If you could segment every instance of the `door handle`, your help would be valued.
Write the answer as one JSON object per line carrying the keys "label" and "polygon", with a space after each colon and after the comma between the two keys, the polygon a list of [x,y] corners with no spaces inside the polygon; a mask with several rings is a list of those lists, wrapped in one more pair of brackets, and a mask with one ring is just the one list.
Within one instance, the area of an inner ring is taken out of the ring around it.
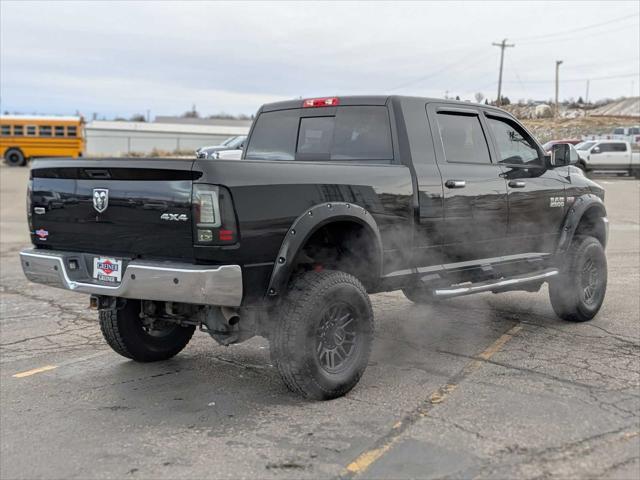
{"label": "door handle", "polygon": [[526,182],[522,181],[511,180],[508,184],[510,188],[523,188],[526,186]]}
{"label": "door handle", "polygon": [[446,187],[451,189],[456,188],[464,188],[466,185],[466,181],[462,180],[448,180],[444,183]]}

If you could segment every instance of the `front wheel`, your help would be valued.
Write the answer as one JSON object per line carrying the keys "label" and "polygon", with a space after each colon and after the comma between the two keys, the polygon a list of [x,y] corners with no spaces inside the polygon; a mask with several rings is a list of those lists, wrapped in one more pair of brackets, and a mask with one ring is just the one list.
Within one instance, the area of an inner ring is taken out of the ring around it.
{"label": "front wheel", "polygon": [[607,261],[602,244],[595,237],[585,236],[576,236],[573,241],[568,252],[560,275],[549,283],[549,293],[552,306],[556,314],[561,318],[568,321],[581,322],[591,320],[599,311],[604,300],[607,283]]}
{"label": "front wheel", "polygon": [[23,153],[20,149],[16,148],[10,148],[5,152],[4,157],[5,163],[10,166],[22,166],[26,165],[26,161],[25,157]]}
{"label": "front wheel", "polygon": [[358,383],[368,363],[373,337],[373,311],[366,291],[358,279],[343,272],[326,270],[321,272],[306,272],[294,279],[275,320],[274,332],[270,340],[271,355],[274,363],[287,387],[292,391],[310,399],[323,400],[335,398],[344,395]]}
{"label": "front wheel", "polygon": [[103,310],[99,312],[100,325],[103,336],[111,348],[117,353],[127,358],[140,362],[151,362],[169,359],[183,350],[190,340],[195,330],[195,326],[182,326],[177,324],[159,321],[151,323],[140,318],[140,302],[135,300],[128,300],[124,308],[120,309]]}

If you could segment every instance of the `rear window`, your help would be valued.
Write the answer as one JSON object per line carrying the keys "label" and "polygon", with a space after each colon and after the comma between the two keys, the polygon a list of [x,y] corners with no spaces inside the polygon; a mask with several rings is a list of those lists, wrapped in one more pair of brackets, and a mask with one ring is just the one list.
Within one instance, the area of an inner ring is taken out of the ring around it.
{"label": "rear window", "polygon": [[346,106],[335,109],[335,114],[323,115],[323,109],[318,109],[318,116],[299,117],[301,110],[291,110],[262,113],[257,121],[247,151],[246,159],[295,160],[311,160],[315,161],[328,160],[374,160],[389,161],[393,159],[393,154],[389,116],[385,106]]}

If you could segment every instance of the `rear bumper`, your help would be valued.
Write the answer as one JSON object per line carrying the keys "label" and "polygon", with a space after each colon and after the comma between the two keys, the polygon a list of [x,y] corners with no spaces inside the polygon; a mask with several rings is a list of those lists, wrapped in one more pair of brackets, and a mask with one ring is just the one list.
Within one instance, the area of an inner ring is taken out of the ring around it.
{"label": "rear bumper", "polygon": [[120,285],[106,285],[95,281],[87,271],[70,272],[68,265],[70,260],[81,258],[85,255],[80,253],[40,250],[31,248],[20,251],[21,262],[24,273],[30,281],[81,293],[147,300],[166,301],[209,305],[232,306],[240,306],[243,292],[241,267],[237,265],[203,266],[174,262],[132,260],[125,266]]}

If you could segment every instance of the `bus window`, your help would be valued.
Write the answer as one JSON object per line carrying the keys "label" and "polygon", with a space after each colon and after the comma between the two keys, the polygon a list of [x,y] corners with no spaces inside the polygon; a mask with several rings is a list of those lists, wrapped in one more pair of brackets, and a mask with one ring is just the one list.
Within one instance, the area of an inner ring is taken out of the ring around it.
{"label": "bus window", "polygon": [[2,125],[1,128],[0,134],[3,136],[10,136],[11,134],[11,129],[10,125]]}
{"label": "bus window", "polygon": [[40,126],[39,129],[39,135],[44,137],[44,136],[48,137],[52,136],[52,127],[50,126]]}
{"label": "bus window", "polygon": [[67,126],[67,136],[71,137],[75,137],[77,134],[77,130],[76,126]]}
{"label": "bus window", "polygon": [[23,126],[21,125],[14,125],[13,128],[13,132],[14,136],[23,136]]}
{"label": "bus window", "polygon": [[26,132],[27,136],[35,136],[36,134],[36,126],[30,125],[29,124],[26,128]]}
{"label": "bus window", "polygon": [[55,136],[58,137],[63,137],[65,134],[64,130],[64,126],[55,126]]}

